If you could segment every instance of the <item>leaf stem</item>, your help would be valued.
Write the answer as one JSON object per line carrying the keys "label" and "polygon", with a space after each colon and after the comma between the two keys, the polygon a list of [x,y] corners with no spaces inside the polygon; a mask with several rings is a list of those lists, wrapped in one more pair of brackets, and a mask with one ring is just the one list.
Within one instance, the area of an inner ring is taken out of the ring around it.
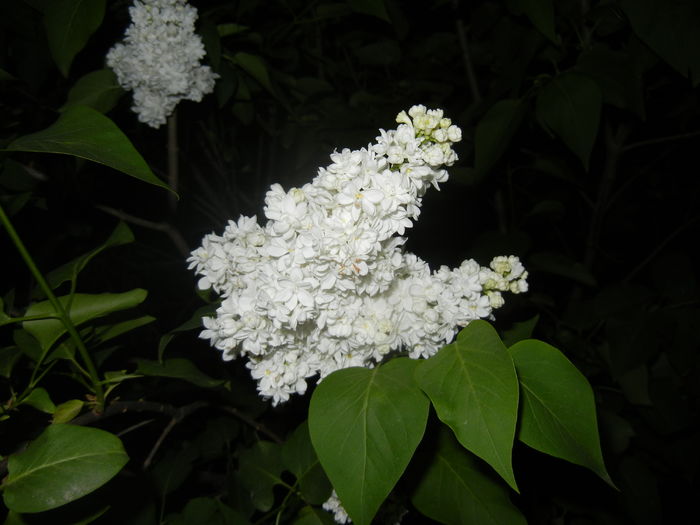
{"label": "leaf stem", "polygon": [[[104,391],[100,381],[99,376],[91,357],[85,345],[77,331],[68,313],[53,292],[50,286],[38,268],[18,234],[9,218],[6,214],[1,204],[0,207],[0,221],[7,231],[13,243],[19,252],[22,258],[44,293],[52,305],[56,313],[65,327],[70,337],[74,342],[86,366],[96,397],[97,406],[100,411],[104,403]],[[40,361],[36,366],[40,366]]]}

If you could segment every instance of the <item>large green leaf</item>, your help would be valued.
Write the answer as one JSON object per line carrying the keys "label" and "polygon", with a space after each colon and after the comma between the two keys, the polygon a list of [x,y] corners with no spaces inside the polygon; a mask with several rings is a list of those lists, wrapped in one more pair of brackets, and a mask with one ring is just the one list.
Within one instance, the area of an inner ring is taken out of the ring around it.
{"label": "large green leaf", "polygon": [[382,503],[403,473],[424,433],[429,407],[428,401],[412,379],[418,362],[407,358],[397,358],[374,369],[350,368],[337,371],[325,378],[313,393],[309,409],[309,427],[311,439],[320,461],[347,512],[357,525],[368,525]]}
{"label": "large green leaf", "polygon": [[587,171],[590,156],[598,131],[602,101],[602,94],[596,82],[586,75],[572,72],[566,72],[551,79],[538,94],[536,105],[536,113],[539,121],[544,128],[558,136],[573,153],[580,159]]}
{"label": "large green leaf", "polygon": [[20,454],[10,456],[8,464],[9,474],[2,485],[5,505],[14,512],[27,513],[40,512],[58,507],[77,499],[93,491],[115,476],[128,461],[128,457],[118,437],[100,429],[62,424],[55,424],[50,426]]}
{"label": "large green leaf", "polygon": [[148,183],[168,189],[167,185],[155,176],[148,165],[129,140],[121,131],[112,120],[93,109],[85,106],[72,106],[62,113],[56,122],[44,130],[17,138],[5,148],[9,151],[17,151],[68,154],[103,164]]}
{"label": "large green leaf", "polygon": [[416,371],[416,377],[419,384],[430,398],[439,418],[453,430],[460,444],[487,462],[517,491],[517,486],[512,467],[512,453],[518,410],[518,380],[512,360],[505,346],[492,326],[485,321],[475,320],[460,332],[455,342],[442,348],[437,354],[420,364]]}
{"label": "large green leaf", "polygon": [[307,421],[304,421],[291,435],[285,443],[282,450],[282,460],[285,467],[296,476],[302,496],[307,503],[319,505],[326,501],[331,496],[331,485],[319,462],[310,438]]}
{"label": "large green leaf", "polygon": [[250,523],[243,515],[232,509],[217,499],[209,497],[199,497],[189,500],[181,513],[177,515],[170,515],[166,521],[170,525],[250,525]]}
{"label": "large green leaf", "polygon": [[274,91],[270,80],[267,67],[260,56],[254,55],[242,51],[235,54],[230,60],[245,71],[257,81],[274,96]]}
{"label": "large green leaf", "polygon": [[487,173],[499,159],[508,146],[511,139],[521,123],[525,113],[526,105],[519,99],[504,99],[492,106],[477,125],[475,133],[475,168],[479,177]]}
{"label": "large green leaf", "polygon": [[634,112],[641,118],[645,118],[644,98],[642,82],[642,77],[639,66],[628,52],[610,49],[607,45],[598,44],[582,52],[577,59],[576,70],[586,74],[596,81],[601,90],[604,102],[622,109],[627,109]]}
{"label": "large green leaf", "polygon": [[240,474],[242,483],[246,486],[256,508],[262,511],[270,510],[274,502],[273,487],[278,484],[285,484],[281,476],[284,469],[281,458],[281,449],[278,444],[266,441],[258,441],[252,448],[245,451],[239,457]]}
{"label": "large green leaf", "polygon": [[335,525],[336,523],[331,514],[323,510],[309,506],[305,506],[299,512],[297,518],[291,525]]}
{"label": "large green leaf", "polygon": [[[65,282],[70,281],[74,281],[78,275],[94,257],[106,249],[111,247],[115,247],[133,242],[134,238],[133,234],[128,226],[124,222],[119,222],[113,231],[104,243],[90,251],[72,260],[53,270],[46,275],[46,279],[52,289],[55,289]],[[35,298],[42,298],[45,296],[41,288],[37,286],[32,295]]]}
{"label": "large green leaf", "polygon": [[386,7],[384,0],[346,0],[351,9],[356,12],[376,17],[387,22],[391,22]]}
{"label": "large green leaf", "polygon": [[136,372],[146,375],[181,379],[204,388],[213,388],[221,385],[225,381],[212,378],[201,371],[189,360],[185,358],[171,358],[161,362],[144,359],[136,359],[137,367]]}
{"label": "large green leaf", "polygon": [[84,47],[92,33],[101,25],[105,10],[105,0],[52,0],[46,4],[44,23],[46,28],[47,37],[52,57],[63,75],[67,77],[72,62],[76,54]]}
{"label": "large green leaf", "polygon": [[508,2],[513,9],[519,13],[525,14],[536,28],[553,43],[559,44],[555,32],[553,0],[508,0]]}
{"label": "large green leaf", "polygon": [[604,464],[599,441],[595,403],[592,390],[587,380],[569,360],[557,349],[539,340],[529,339],[517,343],[509,349],[516,367],[521,387],[521,414],[518,438],[527,445],[540,451],[588,468],[612,485]]}
{"label": "large green leaf", "polygon": [[493,525],[526,525],[525,519],[509,500],[507,486],[498,483],[484,471],[473,456],[456,442],[450,431],[443,427],[439,435],[439,441],[432,460],[412,496],[412,503],[423,514],[434,520],[450,525],[464,524]]}
{"label": "large green leaf", "polygon": [[700,25],[700,3],[694,0],[620,0],[619,4],[627,16],[635,33],[652,49],[681,74],[691,79],[693,87],[700,85],[700,33],[698,29]]}
{"label": "large green leaf", "polygon": [[[75,326],[113,312],[131,308],[139,304],[146,298],[147,292],[142,289],[135,289],[128,292],[113,294],[109,293],[97,294],[75,294],[71,296],[63,296],[58,298],[65,310],[70,304],[69,316]],[[61,319],[43,319],[41,320],[25,321],[22,326],[39,342],[43,350],[49,349],[57,339],[67,331]],[[26,316],[57,315],[50,301],[46,300],[33,304],[27,309]]]}
{"label": "large green leaf", "polygon": [[102,113],[106,113],[115,106],[120,97],[124,94],[124,90],[119,86],[115,73],[110,69],[105,68],[100,70],[94,71],[87,74],[78,79],[74,85],[69,91],[66,103],[59,110],[64,111],[71,107],[79,105],[88,106]]}

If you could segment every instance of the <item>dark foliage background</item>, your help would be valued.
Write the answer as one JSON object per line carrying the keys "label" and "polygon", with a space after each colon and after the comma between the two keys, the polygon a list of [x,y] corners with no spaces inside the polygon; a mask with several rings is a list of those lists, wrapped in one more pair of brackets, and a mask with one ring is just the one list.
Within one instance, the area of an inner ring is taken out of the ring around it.
{"label": "dark foliage background", "polygon": [[[207,301],[195,292],[196,278],[186,269],[184,246],[195,249],[203,235],[244,214],[261,216],[264,192],[275,181],[287,188],[310,180],[334,149],[366,146],[380,127],[391,128],[396,113],[417,103],[442,108],[465,133],[449,183],[427,196],[419,223],[409,233],[409,248],[435,267],[473,257],[482,263],[501,253],[519,254],[530,272],[530,293],[510,299],[495,323],[499,331],[538,316],[533,335],[560,348],[588,378],[595,390],[604,456],[618,493],[587,471],[520,446],[514,454],[522,493],[512,498],[531,524],[649,524],[687,522],[698,494],[700,349],[697,256],[700,180],[698,176],[700,52],[698,7],[693,2],[604,0],[437,2],[194,0],[211,67],[220,75],[215,92],[198,105],[187,101],[178,107],[181,200],[173,208],[164,193],[99,165],[51,155],[7,154],[0,178],[0,198],[41,269],[48,271],[104,242],[120,217],[132,226],[137,241],[96,257],[81,275],[80,291],[98,292],[145,288],[150,294],[139,310],[158,320],[127,335],[101,355],[103,369],[133,371],[135,358],[156,359],[160,337],[187,321]],[[157,377],[122,382],[113,400],[146,400],[177,408],[199,401],[208,403],[177,424],[150,462],[144,465],[169,418],[149,413],[149,423],[122,436],[132,461],[116,479],[86,499],[26,522],[72,523],[109,504],[99,523],[155,523],[196,496],[217,496],[245,514],[261,518],[244,497],[236,458],[266,432],[285,437],[304,419],[308,398],[274,408],[257,399],[242,362],[225,363],[193,330],[176,334],[166,349],[169,357],[186,357],[210,377],[228,380],[231,390],[201,388],[187,382]],[[3,143],[52,124],[72,85],[83,75],[104,66],[104,56],[128,24],[127,1],[109,1],[105,20],[63,78],[50,58],[37,1],[12,0],[0,3],[0,67],[15,78],[0,81],[0,133]],[[108,114],[131,139],[156,172],[166,177],[166,132],[137,124],[127,93]],[[32,300],[33,281],[7,236],[0,235],[4,306],[18,316]],[[43,427],[47,416],[29,406],[19,406],[0,426],[0,454],[8,455]],[[56,403],[84,395],[81,386],[55,373],[48,380]],[[117,433],[144,421],[143,413],[128,413],[99,420],[97,425]],[[20,365],[0,380],[3,401],[27,376],[29,368]],[[428,519],[410,511],[403,522],[428,523]],[[11,344],[13,330],[2,328],[2,343]],[[505,100],[513,102],[500,113],[490,111]],[[239,52],[254,58],[242,66]]]}

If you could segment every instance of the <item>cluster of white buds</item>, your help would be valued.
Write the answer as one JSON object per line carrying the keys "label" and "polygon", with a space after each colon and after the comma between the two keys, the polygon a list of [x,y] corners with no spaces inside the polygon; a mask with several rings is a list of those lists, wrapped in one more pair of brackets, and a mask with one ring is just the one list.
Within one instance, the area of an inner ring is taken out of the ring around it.
{"label": "cluster of white buds", "polygon": [[107,65],[116,73],[119,84],[127,90],[133,90],[133,111],[137,113],[139,121],[156,128],[165,123],[167,118],[182,98],[199,102],[204,95],[212,91],[217,76],[210,68],[199,64],[205,53],[201,38],[193,31],[198,11],[184,0],[136,0],[129,10],[132,22],[126,31],[124,43],[118,43],[107,53]]}
{"label": "cluster of white buds", "polygon": [[253,216],[229,222],[222,235],[209,234],[187,260],[200,277],[199,288],[212,289],[224,298],[214,317],[205,317],[202,336],[223,353],[223,360],[244,356],[261,395],[277,403],[287,400],[292,393],[305,393],[308,378],[352,366],[372,367],[391,353],[406,351],[411,358],[430,357],[453,339],[458,329],[475,319],[490,318],[494,309],[503,305],[502,291],[517,293],[527,291],[527,274],[517,257],[496,257],[487,268],[469,259],[453,270],[444,266],[434,272],[416,255],[402,251],[404,233],[418,217],[425,190],[447,180],[446,167],[458,159],[451,145],[462,138],[460,129],[443,116],[442,110],[427,110],[421,104],[397,115],[398,129],[381,132],[374,143],[355,151],[347,149],[331,154],[332,164],[320,170],[312,182],[285,192],[277,183],[267,193],[264,212],[268,221],[262,227]]}

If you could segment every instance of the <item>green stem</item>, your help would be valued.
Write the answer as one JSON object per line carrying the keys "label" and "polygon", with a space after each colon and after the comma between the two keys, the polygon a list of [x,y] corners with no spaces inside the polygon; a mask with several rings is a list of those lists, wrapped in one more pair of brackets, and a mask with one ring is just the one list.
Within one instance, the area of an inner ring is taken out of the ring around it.
{"label": "green stem", "polygon": [[52,305],[56,313],[65,327],[70,337],[74,342],[79,352],[88,372],[96,395],[96,399],[98,410],[101,410],[104,403],[104,390],[99,378],[97,370],[85,345],[65,309],[54,293],[35,263],[1,205],[0,206],[0,221],[7,231],[10,237],[33,276]]}

